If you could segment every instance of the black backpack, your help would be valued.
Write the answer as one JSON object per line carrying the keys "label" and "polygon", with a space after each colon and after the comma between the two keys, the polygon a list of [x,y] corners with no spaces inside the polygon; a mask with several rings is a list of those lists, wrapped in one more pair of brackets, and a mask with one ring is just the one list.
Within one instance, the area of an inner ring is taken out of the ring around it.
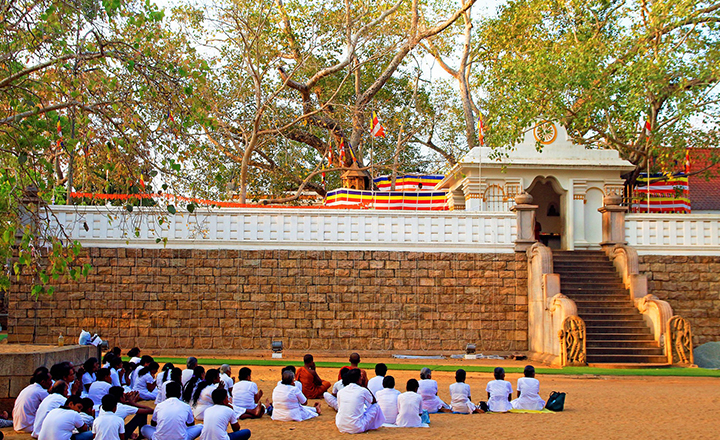
{"label": "black backpack", "polygon": [[557,412],[558,411],[563,411],[565,401],[566,393],[553,391],[550,395],[545,407],[546,409]]}

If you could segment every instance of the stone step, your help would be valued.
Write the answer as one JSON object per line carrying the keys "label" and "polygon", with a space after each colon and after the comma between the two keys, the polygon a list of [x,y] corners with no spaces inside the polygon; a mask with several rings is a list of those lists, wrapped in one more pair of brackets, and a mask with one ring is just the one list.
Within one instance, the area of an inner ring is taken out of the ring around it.
{"label": "stone step", "polygon": [[587,333],[588,343],[591,339],[594,341],[612,341],[610,340],[625,341],[631,340],[638,341],[649,341],[655,343],[653,335],[649,331],[642,333],[594,333]]}
{"label": "stone step", "polygon": [[613,339],[609,340],[593,339],[592,340],[588,338],[586,345],[588,349],[593,348],[645,348],[660,349],[656,341],[652,340],[621,339]]}
{"label": "stone step", "polygon": [[595,364],[596,363],[667,363],[667,356],[661,355],[593,355],[587,354],[587,362]]}
{"label": "stone step", "polygon": [[657,347],[593,347],[587,346],[587,356],[606,356],[629,355],[659,356],[663,356],[664,354],[661,348]]}
{"label": "stone step", "polygon": [[586,327],[597,327],[610,328],[614,327],[625,328],[645,328],[649,329],[641,317],[638,319],[629,319],[626,321],[619,321],[610,319],[606,319],[594,317],[590,318],[589,319],[580,315],[581,318],[585,321]]}
{"label": "stone step", "polygon": [[588,363],[589,367],[599,368],[616,369],[640,369],[645,368],[652,369],[663,368],[667,368],[671,367],[671,364],[667,363],[667,359],[662,363],[606,363],[602,362],[598,363]]}
{"label": "stone step", "polygon": [[588,303],[600,302],[610,304],[620,303],[632,305],[633,304],[630,300],[629,293],[618,293],[610,294],[612,293],[599,294],[595,296],[587,293],[579,293],[577,294],[567,294],[567,296],[577,303],[587,302]]}
{"label": "stone step", "polygon": [[608,315],[614,316],[620,314],[639,314],[638,310],[628,306],[620,306],[616,307],[608,306],[607,303],[598,303],[591,305],[576,303],[578,314],[581,316]]}
{"label": "stone step", "polygon": [[586,325],[586,333],[589,339],[591,337],[594,339],[606,339],[606,334],[630,334],[653,335],[647,326],[637,326],[633,327],[629,326],[590,326]]}
{"label": "stone step", "polygon": [[578,312],[579,315],[586,323],[598,321],[620,321],[619,324],[626,322],[633,322],[637,319],[644,323],[640,314],[635,310],[630,309],[630,310],[623,309],[623,310],[614,311],[611,313],[586,313]]}

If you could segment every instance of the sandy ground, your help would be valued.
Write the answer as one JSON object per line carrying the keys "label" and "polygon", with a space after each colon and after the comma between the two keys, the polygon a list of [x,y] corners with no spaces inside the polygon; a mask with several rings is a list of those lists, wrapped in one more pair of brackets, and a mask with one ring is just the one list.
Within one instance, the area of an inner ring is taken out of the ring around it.
{"label": "sandy ground", "polygon": [[[553,414],[491,414],[469,415],[439,414],[431,415],[431,428],[405,429],[382,428],[364,435],[371,438],[424,440],[481,438],[486,437],[518,439],[709,439],[718,437],[720,402],[720,382],[718,378],[644,377],[612,377],[539,375],[542,397],[554,390],[567,392],[565,411]],[[340,434],[334,424],[335,412],[322,401],[323,414],[319,417],[302,423],[275,422],[266,417],[258,420],[241,421],[241,427],[251,429],[253,439],[303,440],[347,438],[348,434]],[[252,367],[253,379],[269,398],[279,378],[280,367]],[[485,400],[485,384],[492,379],[489,373],[468,373],[467,383],[471,386],[474,401]],[[454,382],[454,372],[435,372],[433,378],[439,382],[440,397],[449,402],[448,386]],[[418,377],[418,373],[411,371],[389,371],[396,378],[397,388],[403,391],[407,380]],[[333,382],[337,375],[337,369],[318,369],[322,378]],[[2,429],[6,439],[30,439],[30,435],[17,435],[10,428]],[[507,378],[515,385],[519,374],[510,374]],[[233,366],[233,375],[237,373],[241,366]],[[375,372],[368,371],[370,378]]]}

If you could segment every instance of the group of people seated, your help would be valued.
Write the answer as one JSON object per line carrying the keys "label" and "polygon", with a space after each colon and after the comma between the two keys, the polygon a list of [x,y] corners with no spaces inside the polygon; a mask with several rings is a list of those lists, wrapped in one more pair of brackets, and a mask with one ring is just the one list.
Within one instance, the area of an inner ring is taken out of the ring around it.
{"label": "group of people seated", "polygon": [[[332,384],[319,377],[312,354],[305,355],[303,367],[288,366],[282,369],[280,380],[272,393],[272,399],[262,403],[263,391],[253,382],[251,368],[240,368],[236,383],[229,365],[206,371],[193,356],[188,358],[184,371],[169,363],[160,368],[151,356],[140,356],[140,349],[134,348],[126,354],[131,360],[124,362],[117,347],[103,357],[102,364],[92,357],[77,369],[71,362],[61,362],[49,368],[40,367],[34,372],[29,384],[17,397],[10,422],[8,414],[1,414],[0,423],[11,423],[15,431],[29,433],[38,440],[134,439],[139,437],[151,440],[234,440],[250,438],[250,431],[239,427],[238,420],[263,417],[266,412],[275,421],[303,421],[319,416],[322,412],[320,402],[307,405],[309,399],[324,399],[328,406],[336,411],[336,425],[342,433],[358,433],[382,427],[428,427],[430,414],[444,412],[460,413],[505,412],[511,409],[542,410],[545,403],[539,396],[539,384],[532,366],[525,367],[525,376],[517,380],[517,399],[512,400],[513,389],[502,368],[495,368],[495,379],[487,384],[488,402],[473,403],[465,371],[458,369],[450,389],[450,405],[438,397],[438,385],[428,368],[421,369],[420,380],[409,379],[403,393],[396,389],[394,376],[387,375],[387,365],[380,363],[375,366],[375,377],[370,379],[360,367],[360,355],[354,352],[349,359],[350,364],[339,371],[337,383]],[[155,408],[140,402],[154,400]],[[195,425],[196,419],[204,424]]]}

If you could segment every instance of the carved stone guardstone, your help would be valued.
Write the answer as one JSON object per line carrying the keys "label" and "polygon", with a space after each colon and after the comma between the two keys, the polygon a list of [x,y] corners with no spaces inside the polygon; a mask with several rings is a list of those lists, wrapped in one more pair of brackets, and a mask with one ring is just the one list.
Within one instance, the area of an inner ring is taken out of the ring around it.
{"label": "carved stone guardstone", "polygon": [[586,330],[584,321],[578,316],[569,316],[562,322],[562,329],[557,333],[560,339],[561,351],[561,366],[583,366],[587,365],[586,350]]}
{"label": "carved stone guardstone", "polygon": [[666,337],[666,349],[668,356],[668,362],[672,364],[688,366],[694,364],[692,336],[690,324],[687,320],[679,316],[674,316],[667,322]]}

